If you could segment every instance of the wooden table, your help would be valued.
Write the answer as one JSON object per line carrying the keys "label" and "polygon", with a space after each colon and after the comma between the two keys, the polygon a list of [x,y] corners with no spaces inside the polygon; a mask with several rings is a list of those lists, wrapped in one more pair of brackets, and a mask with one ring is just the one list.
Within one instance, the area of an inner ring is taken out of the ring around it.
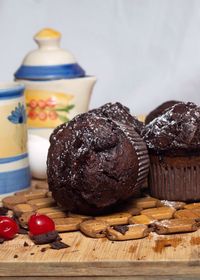
{"label": "wooden table", "polygon": [[[194,233],[165,236],[159,236],[153,233],[147,238],[133,241],[113,242],[104,239],[94,239],[86,237],[78,232],[61,234],[63,241],[70,245],[69,249],[57,250],[48,249],[44,252],[41,252],[41,248],[50,246],[48,245],[35,246],[27,236],[20,235],[13,240],[0,245],[0,275],[4,280],[11,279],[48,279],[53,280],[66,279],[70,279],[74,280],[79,279],[103,279],[120,279],[124,280],[131,279],[200,279],[200,230]],[[25,240],[30,246],[26,247],[23,245]]]}

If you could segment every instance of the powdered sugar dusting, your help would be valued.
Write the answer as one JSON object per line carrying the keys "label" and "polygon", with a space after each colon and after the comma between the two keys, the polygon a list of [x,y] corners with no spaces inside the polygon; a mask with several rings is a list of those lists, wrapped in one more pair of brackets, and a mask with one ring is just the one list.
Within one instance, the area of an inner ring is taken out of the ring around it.
{"label": "powdered sugar dusting", "polygon": [[177,149],[200,149],[200,107],[190,102],[188,103],[179,103],[169,108],[160,116],[156,118],[145,127],[142,133],[143,137],[147,144],[150,149],[162,150]]}

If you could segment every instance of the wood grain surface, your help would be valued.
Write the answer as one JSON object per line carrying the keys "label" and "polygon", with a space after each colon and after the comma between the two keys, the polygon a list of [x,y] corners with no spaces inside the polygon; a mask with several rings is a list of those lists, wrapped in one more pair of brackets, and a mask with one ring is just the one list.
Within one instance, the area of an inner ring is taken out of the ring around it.
{"label": "wood grain surface", "polygon": [[[14,279],[9,277],[14,276],[18,279],[41,279],[49,276],[49,279],[76,279],[86,279],[88,275],[93,279],[158,279],[162,276],[162,279],[194,279],[200,277],[200,230],[193,233],[162,236],[152,233],[148,238],[137,240],[117,242],[111,242],[104,238],[98,239],[94,239],[84,236],[79,232],[61,234],[63,241],[70,245],[70,247],[59,251],[50,249],[48,245],[35,246],[28,236],[19,235],[13,240],[0,245],[0,276],[4,279]],[[43,247],[47,248],[45,252],[40,252]],[[24,245],[25,241],[30,245],[26,247]]]}
{"label": "wood grain surface", "polygon": [[[80,279],[85,280],[110,280],[115,279],[128,280],[132,279],[145,280],[161,279],[165,280],[196,279],[200,279],[200,228],[196,232],[190,233],[167,235],[158,235],[154,232],[147,237],[142,239],[126,241],[111,241],[106,238],[102,238],[96,239],[84,236],[81,232],[68,232],[60,234],[63,239],[70,247],[62,250],[51,250],[49,245],[35,245],[27,235],[18,235],[15,239],[0,244],[0,279],[11,280],[15,279],[22,280],[38,280],[45,279],[54,280],[65,279],[76,280]],[[27,242],[29,246],[24,246],[24,242]],[[149,203],[153,201],[146,201]]]}

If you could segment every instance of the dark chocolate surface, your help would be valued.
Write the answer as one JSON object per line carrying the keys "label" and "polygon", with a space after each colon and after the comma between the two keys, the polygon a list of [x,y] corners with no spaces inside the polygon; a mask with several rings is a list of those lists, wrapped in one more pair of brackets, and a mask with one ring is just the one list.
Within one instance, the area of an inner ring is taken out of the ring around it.
{"label": "dark chocolate surface", "polygon": [[52,232],[48,232],[43,234],[38,235],[34,235],[30,236],[32,240],[35,244],[46,244],[56,241],[59,236],[57,231],[50,231]]}
{"label": "dark chocolate surface", "polygon": [[63,242],[59,241],[55,241],[51,243],[50,244],[51,249],[60,250],[60,249],[64,249],[70,247],[69,245]]}
{"label": "dark chocolate surface", "polygon": [[113,226],[113,229],[119,232],[124,235],[125,235],[125,234],[128,230],[128,225],[115,225],[117,226]]}
{"label": "dark chocolate surface", "polygon": [[8,212],[8,208],[4,207],[0,207],[0,216],[6,216]]}
{"label": "dark chocolate surface", "polygon": [[[125,200],[134,194],[142,182],[138,182],[139,174],[138,176],[139,165],[137,148],[142,158],[140,166],[145,162],[143,177],[148,171],[148,157],[145,143],[136,132],[131,117],[124,117],[123,122],[118,122],[121,118],[117,112],[115,116],[114,110],[107,110],[111,107],[109,104],[108,108],[104,106],[99,109],[93,110],[87,113],[79,115],[67,124],[63,124],[56,129],[51,136],[50,141],[51,145],[49,150],[47,163],[48,169],[47,173],[49,186],[53,196],[58,203],[67,210],[75,212],[94,214],[100,213],[119,202]],[[121,105],[116,104],[117,109]]]}
{"label": "dark chocolate surface", "polygon": [[148,124],[154,119],[163,114],[163,112],[167,109],[168,109],[176,104],[180,103],[180,101],[170,100],[168,101],[167,101],[163,103],[157,107],[147,115],[145,119],[145,123],[146,125]]}
{"label": "dark chocolate surface", "polygon": [[178,103],[166,110],[165,110],[163,114],[152,121],[145,127],[142,133],[144,139],[149,149],[154,152],[160,153],[164,153],[178,155],[183,155],[187,152],[188,155],[199,154],[200,150],[200,107],[193,103],[189,102],[187,103]]}
{"label": "dark chocolate surface", "polygon": [[89,112],[92,112],[96,114],[104,116],[111,119],[115,121],[117,121],[126,125],[133,125],[134,128],[138,134],[140,134],[144,126],[142,122],[141,122],[135,117],[130,114],[130,112],[129,108],[125,107],[125,106],[118,102],[114,103],[107,103],[99,108],[91,111]]}

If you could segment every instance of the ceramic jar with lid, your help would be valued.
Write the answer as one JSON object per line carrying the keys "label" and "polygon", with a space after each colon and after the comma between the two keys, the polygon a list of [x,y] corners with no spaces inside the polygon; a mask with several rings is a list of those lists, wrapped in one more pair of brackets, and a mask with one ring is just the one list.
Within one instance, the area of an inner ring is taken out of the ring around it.
{"label": "ceramic jar with lid", "polygon": [[48,138],[54,128],[60,124],[68,121],[76,115],[87,111],[93,87],[96,81],[95,76],[88,76],[82,68],[76,61],[73,55],[67,51],[60,48],[61,33],[52,29],[43,29],[33,37],[38,45],[38,49],[32,51],[25,57],[21,66],[15,73],[15,79],[25,84],[25,92],[28,121],[29,132]]}

